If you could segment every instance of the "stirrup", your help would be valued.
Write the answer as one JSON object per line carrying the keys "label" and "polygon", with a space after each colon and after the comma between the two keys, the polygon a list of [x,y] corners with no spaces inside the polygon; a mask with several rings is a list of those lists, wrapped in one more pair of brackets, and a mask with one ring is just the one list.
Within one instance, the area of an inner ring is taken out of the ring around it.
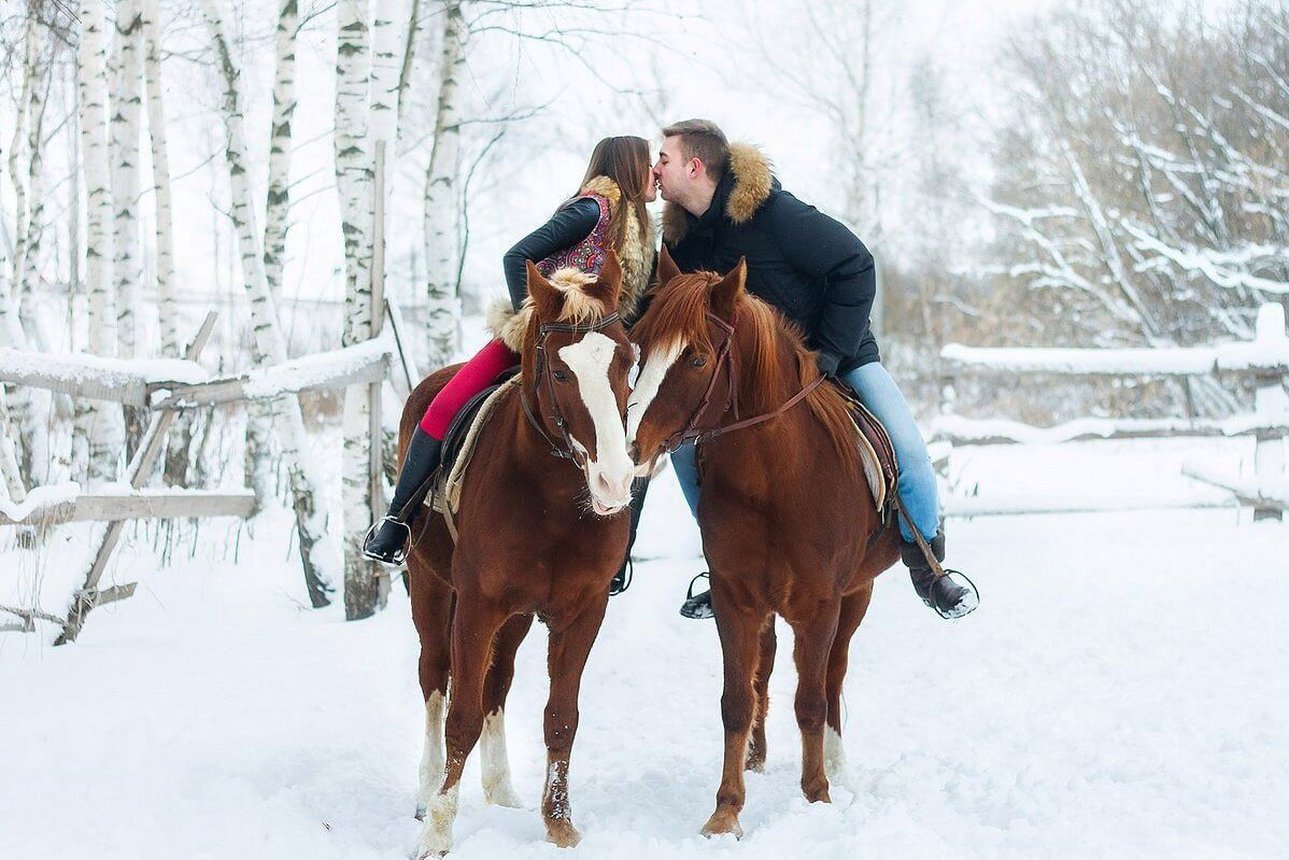
{"label": "stirrup", "polygon": [[977,609],[980,603],[980,598],[978,590],[973,581],[959,570],[943,567],[944,575],[951,582],[967,589],[968,593],[958,602],[957,607],[966,607],[955,611],[942,611],[934,600],[924,600],[940,617],[951,620],[964,617]]}
{"label": "stirrup", "polygon": [[[394,516],[386,515],[370,527],[364,538],[362,553],[363,557],[369,560],[393,567],[400,567],[405,564],[407,556],[406,547],[411,538],[410,525]],[[368,548],[377,530],[388,521],[401,527],[406,531],[406,536],[398,548],[387,558],[369,550]]]}
{"label": "stirrup", "polygon": [[616,572],[610,584],[609,596],[616,596],[625,592],[631,586],[633,579],[633,562],[629,555],[619,572],[622,576],[620,586],[618,580],[618,575]]}
{"label": "stirrup", "polygon": [[692,578],[687,593],[687,597],[680,610],[680,614],[684,617],[699,620],[714,617],[714,610],[711,605],[710,589],[696,597],[700,598],[706,595],[706,605],[702,607],[704,611],[695,611],[690,607],[697,600],[693,590],[699,579],[706,578],[710,581],[710,572],[703,572]]}

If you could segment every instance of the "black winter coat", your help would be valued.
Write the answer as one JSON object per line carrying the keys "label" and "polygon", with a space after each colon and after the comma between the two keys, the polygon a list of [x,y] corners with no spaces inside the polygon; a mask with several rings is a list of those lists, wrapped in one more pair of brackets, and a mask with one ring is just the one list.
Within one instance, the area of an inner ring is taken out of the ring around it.
{"label": "black winter coat", "polygon": [[783,190],[778,180],[770,176],[768,163],[755,148],[735,145],[730,166],[719,184],[707,212],[698,219],[671,203],[664,218],[664,240],[673,259],[682,271],[709,270],[723,273],[734,267],[742,256],[747,260],[747,289],[772,305],[800,327],[810,348],[818,351],[821,370],[832,376],[880,359],[878,347],[870,329],[870,314],[875,295],[874,261],[868,249],[847,227]]}

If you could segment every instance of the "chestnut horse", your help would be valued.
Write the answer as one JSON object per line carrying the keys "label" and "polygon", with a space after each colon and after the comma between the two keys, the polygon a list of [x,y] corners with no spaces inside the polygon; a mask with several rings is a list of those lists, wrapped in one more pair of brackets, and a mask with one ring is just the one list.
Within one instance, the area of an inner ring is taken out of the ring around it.
{"label": "chestnut horse", "polygon": [[707,272],[682,275],[664,251],[658,267],[661,288],[631,335],[641,348],[642,370],[628,406],[628,442],[642,471],[650,472],[659,455],[689,437],[697,440],[702,481],[698,520],[711,575],[711,594],[725,666],[721,710],[725,731],[724,766],[715,809],[702,833],[743,835],[738,819],[745,797],[743,769],[763,769],[767,688],[775,651],[774,615],[782,616],[793,629],[798,683],[794,707],[802,739],[802,788],[808,801],[829,801],[829,779],[844,775],[840,702],[851,639],[870,603],[874,578],[900,558],[895,522],[882,523],[864,476],[854,429],[843,396],[831,385],[820,385],[816,362],[793,327],[780,314],[745,290],[746,267],[743,261],[725,277]]}
{"label": "chestnut horse", "polygon": [[[573,846],[581,838],[572,823],[568,792],[569,755],[578,723],[578,692],[585,663],[605,613],[610,581],[626,551],[629,517],[614,515],[628,507],[634,468],[625,448],[624,419],[628,371],[635,359],[617,312],[622,273],[611,253],[597,281],[584,277],[544,279],[530,263],[519,386],[497,404],[473,451],[455,520],[459,537],[454,545],[443,516],[422,507],[409,526],[418,539],[408,557],[412,611],[420,642],[419,678],[426,705],[426,734],[417,817],[426,819],[417,847],[417,858],[444,853],[450,848],[461,775],[468,755],[482,734],[482,775],[486,801],[520,806],[511,784],[505,748],[503,711],[513,674],[515,653],[537,615],[549,628],[550,694],[544,717],[548,761],[542,809],[549,840],[561,846]],[[450,378],[454,368],[444,368],[419,384],[404,407],[400,430],[401,452],[434,395]],[[445,756],[443,716],[447,700]]]}

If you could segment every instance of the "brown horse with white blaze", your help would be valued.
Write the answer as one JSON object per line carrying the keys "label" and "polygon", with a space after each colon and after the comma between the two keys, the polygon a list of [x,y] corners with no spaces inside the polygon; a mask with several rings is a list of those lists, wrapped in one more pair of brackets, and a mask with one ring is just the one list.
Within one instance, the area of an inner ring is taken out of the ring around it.
{"label": "brown horse with white blaze", "polygon": [[[408,557],[412,611],[421,644],[419,677],[426,704],[426,740],[417,817],[426,819],[417,847],[417,858],[446,853],[450,849],[462,771],[469,754],[482,734],[484,791],[486,800],[518,807],[506,759],[503,714],[516,652],[536,616],[549,626],[550,695],[544,718],[548,762],[542,808],[549,839],[561,847],[578,843],[568,797],[569,757],[578,722],[578,695],[583,668],[605,613],[610,580],[626,550],[630,518],[617,515],[629,505],[634,467],[625,448],[624,413],[633,354],[617,312],[622,273],[611,252],[598,280],[559,271],[548,281],[529,265],[519,389],[501,399],[478,437],[455,519],[458,536],[455,545],[443,517],[423,507],[410,524],[413,535],[421,535]],[[455,370],[447,367],[420,383],[405,406],[399,433],[402,452],[429,402]]]}
{"label": "brown horse with white blaze", "polygon": [[746,292],[744,261],[725,277],[708,272],[681,275],[664,250],[659,266],[660,289],[630,336],[641,347],[642,369],[628,406],[628,442],[642,472],[651,471],[659,455],[687,439],[697,439],[701,480],[698,520],[711,573],[711,592],[724,663],[724,689],[720,707],[725,730],[724,767],[714,811],[702,833],[742,835],[738,817],[745,800],[744,768],[760,770],[764,763],[767,689],[775,651],[774,616],[782,616],[793,629],[798,684],[794,706],[802,740],[802,788],[808,801],[829,801],[829,779],[844,775],[840,703],[851,639],[869,606],[874,578],[900,558],[895,522],[882,523],[865,478],[846,401],[832,385],[820,384],[816,363],[794,328],[773,308]]}

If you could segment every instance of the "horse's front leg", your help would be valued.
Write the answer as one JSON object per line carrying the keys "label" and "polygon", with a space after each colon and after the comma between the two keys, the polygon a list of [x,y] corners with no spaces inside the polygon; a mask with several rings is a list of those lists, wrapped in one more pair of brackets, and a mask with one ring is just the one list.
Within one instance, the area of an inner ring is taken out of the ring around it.
{"label": "horse's front leg", "polygon": [[433,856],[441,856],[451,849],[453,825],[457,812],[461,776],[466,760],[480,737],[484,717],[482,696],[484,677],[490,662],[493,641],[508,615],[501,606],[459,594],[453,621],[451,649],[451,673],[452,687],[446,723],[446,760],[443,782],[437,794],[430,800],[427,817],[417,845],[417,860]]}
{"label": "horse's front leg", "polygon": [[741,839],[743,832],[738,819],[745,801],[744,768],[748,751],[748,740],[755,709],[753,681],[760,655],[762,630],[771,617],[765,608],[738,605],[730,596],[718,577],[712,576],[713,605],[722,649],[724,669],[724,687],[721,703],[721,712],[725,735],[722,779],[716,797],[716,809],[702,829],[704,835],[732,834]]}
{"label": "horse's front leg", "polygon": [[814,606],[809,613],[790,619],[794,633],[794,655],[798,676],[795,708],[802,741],[802,768],[801,785],[807,801],[830,802],[828,779],[825,771],[823,733],[828,712],[826,685],[828,662],[837,630],[841,600],[827,600]]}
{"label": "horse's front leg", "polygon": [[486,676],[484,691],[484,722],[480,744],[482,764],[481,773],[484,796],[487,803],[517,808],[523,805],[512,784],[506,745],[504,714],[506,699],[513,679],[515,655],[531,626],[534,618],[531,614],[514,615],[503,625],[497,636],[491,665]]}
{"label": "horse's front leg", "polygon": [[754,684],[755,706],[753,721],[746,759],[746,770],[763,773],[767,754],[765,725],[769,704],[768,687],[777,648],[777,638],[772,615],[762,630],[760,642],[760,652]]}
{"label": "horse's front leg", "polygon": [[548,664],[550,676],[550,694],[544,717],[545,740],[548,751],[548,763],[542,810],[549,841],[561,847],[574,847],[582,838],[572,822],[568,777],[571,750],[579,719],[578,699],[581,679],[589,652],[601,626],[607,604],[607,589],[568,624],[550,630]]}

